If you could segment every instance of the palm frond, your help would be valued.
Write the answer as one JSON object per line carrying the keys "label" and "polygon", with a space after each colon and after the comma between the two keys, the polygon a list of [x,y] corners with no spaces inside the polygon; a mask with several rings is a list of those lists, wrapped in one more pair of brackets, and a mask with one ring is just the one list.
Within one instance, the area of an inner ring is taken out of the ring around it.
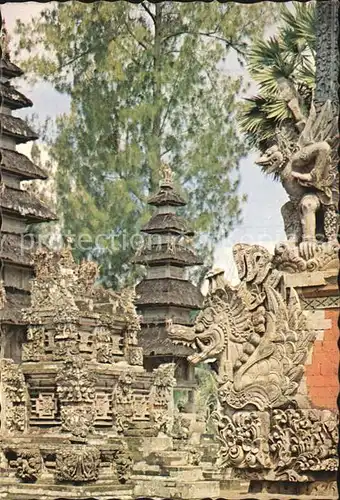
{"label": "palm frond", "polygon": [[294,3],[294,11],[290,10],[284,5],[281,10],[282,23],[278,35],[267,40],[257,40],[253,45],[248,54],[247,67],[251,76],[257,83],[260,90],[259,95],[246,99],[239,115],[239,121],[241,129],[251,146],[260,147],[275,137],[276,130],[285,122],[294,123],[294,117],[282,93],[282,82],[284,81],[285,87],[290,88],[292,94],[298,96],[302,109],[308,112],[315,83],[315,6],[313,2],[309,4]]}

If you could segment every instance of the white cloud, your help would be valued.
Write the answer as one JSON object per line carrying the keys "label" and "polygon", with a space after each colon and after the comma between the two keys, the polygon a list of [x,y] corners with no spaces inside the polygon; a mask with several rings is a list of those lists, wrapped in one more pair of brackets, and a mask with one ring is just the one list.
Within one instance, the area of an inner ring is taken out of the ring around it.
{"label": "white cloud", "polygon": [[[15,3],[7,3],[1,6],[1,12],[4,19],[5,19],[7,28],[10,34],[13,34],[16,24],[16,20],[19,19],[25,23],[29,22],[31,18],[36,16],[44,9],[46,9],[46,5],[34,2],[19,2]],[[54,2],[51,2],[47,5],[52,6]]]}

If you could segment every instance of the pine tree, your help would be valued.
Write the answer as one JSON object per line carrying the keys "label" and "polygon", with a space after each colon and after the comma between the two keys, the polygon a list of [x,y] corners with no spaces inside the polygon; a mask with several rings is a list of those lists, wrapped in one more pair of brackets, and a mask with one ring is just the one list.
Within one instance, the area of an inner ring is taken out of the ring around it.
{"label": "pine tree", "polygon": [[196,231],[200,237],[196,244],[209,263],[215,243],[227,235],[239,220],[243,198],[238,193],[239,178],[238,165],[247,152],[237,130],[238,95],[244,87],[244,80],[225,71],[227,56],[234,52],[242,63],[248,43],[274,19],[278,8],[267,3],[250,6],[235,4],[166,2],[154,4],[146,2],[136,5],[126,2],[95,2],[91,4],[68,2],[45,9],[39,18],[26,25],[19,22],[16,28],[20,38],[18,50],[25,59],[25,67],[33,78],[42,78],[52,83],[57,91],[68,94],[71,99],[71,112],[56,120],[57,133],[50,139],[50,155],[58,165],[58,187],[60,207],[66,230],[75,236],[75,257],[92,256],[100,263],[103,283],[117,288],[130,273],[129,258],[135,250],[139,229],[149,216],[146,199],[158,183],[160,163],[166,159],[175,172],[178,184],[190,192],[188,210]]}

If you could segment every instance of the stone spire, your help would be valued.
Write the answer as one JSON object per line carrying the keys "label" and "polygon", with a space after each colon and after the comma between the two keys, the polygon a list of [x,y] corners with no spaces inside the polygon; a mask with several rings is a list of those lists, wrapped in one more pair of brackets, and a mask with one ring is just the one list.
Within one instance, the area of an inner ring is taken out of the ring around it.
{"label": "stone spire", "polygon": [[37,134],[28,126],[24,120],[11,114],[17,110],[32,106],[32,102],[15,88],[11,83],[12,79],[23,75],[23,71],[10,60],[9,45],[9,39],[3,20],[3,25],[1,37],[2,47],[2,55],[0,61],[0,92],[1,100],[0,119],[1,135],[0,140],[1,168],[1,188],[0,211],[1,215],[0,242],[1,275],[2,283],[3,307],[0,311],[1,325],[8,324],[17,325],[22,322],[20,312],[21,308],[29,303],[29,280],[33,276],[32,257],[37,248],[37,244],[32,235],[27,235],[27,225],[35,223],[40,223],[57,219],[51,210],[34,195],[22,188],[21,182],[27,180],[46,179],[47,175],[43,170],[34,164],[24,155],[16,151],[16,146],[37,139]]}
{"label": "stone spire", "polygon": [[157,208],[155,212],[141,231],[146,234],[143,246],[134,257],[133,262],[147,267],[146,276],[136,287],[137,299],[135,303],[142,318],[141,344],[144,350],[144,358],[147,366],[150,361],[150,368],[158,365],[166,358],[185,358],[192,350],[188,347],[175,345],[168,339],[165,326],[168,319],[177,324],[191,325],[194,311],[199,310],[203,299],[199,289],[188,280],[186,269],[192,266],[202,265],[202,261],[196,255],[190,244],[194,233],[183,216],[177,215],[178,208],[186,206],[186,202],[176,189],[173,180],[173,173],[168,165],[163,165],[162,176],[157,192],[148,199],[148,204]]}

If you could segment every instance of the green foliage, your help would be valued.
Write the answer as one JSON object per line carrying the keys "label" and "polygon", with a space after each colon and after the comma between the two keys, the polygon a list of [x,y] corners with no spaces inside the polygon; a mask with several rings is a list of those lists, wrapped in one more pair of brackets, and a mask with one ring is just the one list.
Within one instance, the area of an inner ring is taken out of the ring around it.
{"label": "green foliage", "polygon": [[245,132],[251,146],[264,150],[274,137],[276,127],[293,120],[292,112],[280,92],[280,83],[285,82],[299,97],[302,108],[308,111],[315,80],[315,4],[312,2],[307,4],[294,3],[294,10],[289,10],[285,4],[281,9],[281,24],[278,35],[267,40],[257,39],[252,46],[247,57],[247,64],[250,75],[257,82],[259,89],[258,95],[246,100],[240,115],[241,128]]}
{"label": "green foliage", "polygon": [[235,50],[240,61],[255,33],[262,33],[264,27],[274,20],[277,7],[263,4],[250,7],[234,4],[220,4],[163,2],[155,5],[147,2],[136,5],[126,2],[95,2],[91,4],[69,2],[50,6],[28,25],[18,22],[19,45],[17,50],[31,79],[42,79],[51,82],[57,91],[68,94],[71,99],[71,113],[57,117],[55,133],[49,137],[51,157],[59,164],[58,183],[60,207],[66,231],[75,236],[75,258],[94,256],[101,266],[101,274],[104,284],[116,287],[134,276],[127,264],[135,249],[132,238],[151,214],[145,203],[148,195],[158,186],[160,161],[168,160],[176,174],[178,185],[188,192],[189,204],[185,213],[199,234],[197,245],[208,263],[215,243],[228,234],[240,218],[242,200],[238,194],[239,177],[238,164],[247,151],[236,129],[237,98],[244,84],[242,78],[231,75],[223,68],[223,63],[230,52]]}
{"label": "green foliage", "polygon": [[212,422],[210,422],[210,417],[212,412],[217,409],[218,395],[218,389],[216,379],[210,367],[205,364],[195,367],[195,374],[198,380],[198,388],[196,392],[195,405],[197,414],[202,416],[207,422],[208,431],[214,432]]}

